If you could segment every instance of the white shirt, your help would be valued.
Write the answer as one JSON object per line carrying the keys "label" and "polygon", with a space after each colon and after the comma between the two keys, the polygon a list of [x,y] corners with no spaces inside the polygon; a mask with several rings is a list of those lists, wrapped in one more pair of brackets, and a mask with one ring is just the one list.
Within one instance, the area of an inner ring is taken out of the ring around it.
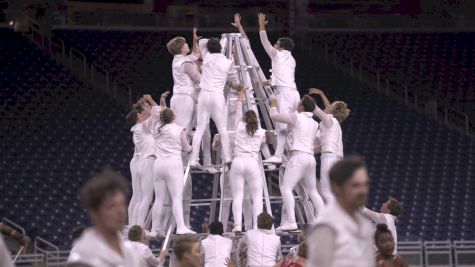
{"label": "white shirt", "polygon": [[253,229],[246,232],[245,236],[240,240],[239,249],[242,246],[247,246],[247,266],[272,266],[276,264],[277,260],[281,258],[281,242],[280,237],[276,235],[270,230],[257,229]]}
{"label": "white shirt", "polygon": [[181,55],[175,55],[172,64],[172,72],[174,83],[173,90],[173,94],[186,94],[195,97],[195,84],[200,82],[200,76],[196,66],[193,62],[197,60],[198,56],[193,54],[185,56],[180,54]]}
{"label": "white shirt", "polygon": [[364,215],[371,219],[375,224],[386,224],[392,235],[394,239],[395,243],[394,255],[395,254],[397,254],[397,233],[395,221],[396,221],[397,217],[393,215],[385,213],[380,213],[370,210],[365,207],[360,211],[364,214]]}
{"label": "white shirt", "polygon": [[133,250],[142,257],[142,258],[148,265],[149,266],[155,267],[159,266],[163,266],[163,262],[160,262],[160,261],[152,252],[150,248],[146,245],[140,242],[133,241],[129,241]]}
{"label": "white shirt", "polygon": [[154,137],[155,141],[155,149],[157,158],[178,159],[182,160],[181,151],[190,152],[191,148],[186,137],[185,129],[179,126],[175,122],[162,126],[157,124],[153,132]]}
{"label": "white shirt", "polygon": [[285,123],[291,126],[292,142],[291,151],[301,151],[307,153],[309,153],[313,155],[314,151],[313,149],[318,140],[318,131],[319,126],[317,122],[313,119],[313,114],[310,112],[306,112],[287,114],[279,114],[276,107],[272,107],[270,110],[270,115],[271,119],[281,123]]}
{"label": "white shirt", "polygon": [[204,257],[204,267],[226,267],[226,259],[230,258],[232,250],[232,240],[228,238],[217,235],[209,235],[208,237],[201,241],[202,253]]}
{"label": "white shirt", "polygon": [[234,144],[234,156],[248,156],[253,158],[259,161],[259,155],[261,147],[265,144],[266,139],[265,134],[265,130],[258,128],[252,137],[246,132],[246,123],[242,121],[243,116],[242,111],[242,103],[237,101],[236,108],[236,132]]}
{"label": "white shirt", "polygon": [[332,153],[340,157],[343,157],[343,151],[342,132],[340,124],[336,118],[332,114],[328,114],[323,111],[317,106],[314,111],[314,115],[321,119],[320,125],[322,153]]}
{"label": "white shirt", "polygon": [[208,39],[201,39],[199,42],[200,49],[201,49],[203,58],[202,73],[200,85],[200,89],[203,91],[223,94],[226,83],[229,79],[234,83],[238,83],[237,76],[235,69],[233,61],[227,58],[221,53],[209,53],[206,47]]}
{"label": "white shirt", "polygon": [[92,267],[141,267],[146,266],[140,255],[134,251],[130,242],[124,241],[119,237],[122,255],[111,249],[102,235],[93,228],[87,228],[74,245],[70,253],[68,260],[68,264],[76,263],[80,263],[88,265]]}
{"label": "white shirt", "polygon": [[155,154],[154,147],[154,140],[152,134],[145,131],[142,123],[138,123],[131,128],[131,132],[133,133],[133,140],[135,147],[135,152],[138,153],[140,159],[144,159]]}
{"label": "white shirt", "polygon": [[[374,243],[373,239],[374,229],[368,220],[358,212],[355,212],[356,221],[341,207],[337,201],[333,201],[327,206],[317,218],[316,227],[307,239],[309,250],[309,259],[306,266],[313,267],[375,267],[375,252],[373,247]],[[319,235],[327,230],[329,235]]]}
{"label": "white shirt", "polygon": [[260,31],[260,36],[261,42],[265,50],[270,57],[272,65],[271,84],[272,86],[292,88],[297,89],[295,81],[295,74],[296,62],[290,51],[286,50],[279,50],[273,47],[269,41],[267,37],[266,31]]}

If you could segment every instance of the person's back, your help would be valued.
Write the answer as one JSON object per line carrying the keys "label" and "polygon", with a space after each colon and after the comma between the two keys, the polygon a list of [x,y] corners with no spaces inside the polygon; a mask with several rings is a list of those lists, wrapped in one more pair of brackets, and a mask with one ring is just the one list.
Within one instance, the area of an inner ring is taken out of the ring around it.
{"label": "person's back", "polygon": [[319,125],[313,118],[313,114],[309,112],[302,112],[298,113],[295,113],[297,119],[295,125],[291,127],[292,137],[292,146],[291,151],[300,151],[309,153],[313,154],[313,149],[315,138],[316,140]]}
{"label": "person's back", "polygon": [[168,123],[170,124],[163,125],[157,128],[154,133],[156,154],[158,158],[163,158],[176,157],[181,159],[181,153],[182,147],[181,138],[181,134],[184,129],[180,127],[175,123]]}
{"label": "person's back", "polygon": [[201,241],[202,251],[204,255],[204,267],[220,267],[218,266],[226,267],[226,259],[230,257],[232,250],[232,240],[228,238],[216,234],[212,234],[208,236],[208,237]]}
{"label": "person's back", "polygon": [[238,126],[236,130],[236,136],[234,146],[234,156],[248,155],[257,159],[259,159],[259,155],[262,145],[265,140],[265,130],[260,128],[256,130],[256,132],[251,137],[246,130],[246,122],[239,122]]}
{"label": "person's back", "polygon": [[272,266],[276,264],[276,261],[280,252],[281,242],[280,237],[274,234],[272,230],[258,229],[252,229],[254,230],[247,231],[245,236],[247,245],[247,266]]}
{"label": "person's back", "polygon": [[[227,58],[221,53],[210,53],[204,48],[202,49],[204,56],[203,55],[202,75],[200,85],[201,90],[203,91],[223,94],[224,88],[228,79],[228,76],[233,66],[233,62]],[[207,39],[201,39],[200,42],[200,48],[205,47],[208,41]]]}

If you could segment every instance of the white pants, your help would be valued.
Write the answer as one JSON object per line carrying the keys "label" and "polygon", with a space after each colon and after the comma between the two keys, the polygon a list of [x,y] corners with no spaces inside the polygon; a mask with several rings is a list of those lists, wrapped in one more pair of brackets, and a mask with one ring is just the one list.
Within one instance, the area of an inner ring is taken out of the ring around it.
{"label": "white pants", "polygon": [[[298,105],[300,101],[300,96],[297,90],[289,88],[281,88],[277,90],[277,94],[276,96],[278,104],[278,109],[279,113],[294,113],[297,109]],[[277,146],[274,155],[279,158],[282,158],[287,140],[288,131],[287,130],[289,125],[281,123],[276,123],[276,130],[278,131],[277,142]]]}
{"label": "white pants", "polygon": [[[154,164],[154,184],[156,187],[160,187],[160,181],[166,183],[164,187],[170,194],[172,202],[172,211],[177,225],[177,229],[182,229],[186,228],[183,217],[183,205],[182,207],[184,184],[184,179],[183,164],[181,159],[165,158],[158,158]],[[152,216],[152,230],[160,230],[164,228],[161,224],[161,220],[166,194],[162,193],[156,195]]]}
{"label": "white pants", "polygon": [[193,149],[191,161],[194,162],[199,162],[199,152],[202,139],[205,130],[211,117],[215,123],[221,138],[222,147],[224,158],[224,162],[230,162],[231,160],[229,150],[229,140],[226,125],[227,127],[227,123],[225,102],[224,95],[217,93],[213,93],[202,91],[199,96],[198,100],[197,115],[197,127],[194,135],[192,145]]}
{"label": "white pants", "polygon": [[315,210],[315,216],[321,211],[324,206],[323,201],[317,190],[316,169],[316,162],[313,154],[303,153],[305,152],[292,151],[292,155],[287,165],[284,175],[282,183],[280,187],[281,194],[283,198],[283,205],[285,206],[287,223],[295,223],[295,200],[292,191],[295,186],[303,179],[303,185],[310,198]]}
{"label": "white pants", "polygon": [[341,160],[342,159],[338,156],[334,154],[330,153],[322,153],[321,155],[320,178],[320,187],[323,199],[325,201],[325,205],[335,200],[334,195],[331,189],[331,187],[329,175],[330,170],[337,161]]}
{"label": "white pants", "polygon": [[138,168],[138,177],[141,194],[139,201],[138,208],[137,217],[137,221],[136,223],[144,228],[145,227],[145,223],[150,206],[152,202],[154,193],[153,180],[153,167],[155,159],[154,155],[146,158],[139,161]]}
{"label": "white pants", "polygon": [[138,155],[134,155],[130,162],[131,181],[132,187],[132,195],[128,208],[128,225],[131,226],[137,224],[137,216],[133,213],[137,211],[138,204],[141,197],[141,190],[139,182],[137,178],[138,174],[137,175],[139,157]]}
{"label": "white pants", "polygon": [[250,157],[235,157],[232,162],[230,173],[230,177],[232,191],[233,201],[232,207],[234,220],[236,225],[242,225],[242,212],[244,193],[244,187],[247,182],[251,193],[253,217],[253,227],[257,228],[257,217],[263,210],[263,179],[261,169],[257,160]]}

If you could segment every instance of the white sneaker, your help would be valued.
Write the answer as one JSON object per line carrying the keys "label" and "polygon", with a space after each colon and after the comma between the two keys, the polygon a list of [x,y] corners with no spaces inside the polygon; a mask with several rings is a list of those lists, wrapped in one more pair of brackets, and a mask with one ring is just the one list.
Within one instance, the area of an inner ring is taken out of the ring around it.
{"label": "white sneaker", "polygon": [[240,225],[235,225],[233,229],[232,230],[233,233],[238,233],[242,232],[242,226]]}
{"label": "white sneaker", "polygon": [[263,160],[263,163],[268,164],[281,164],[282,162],[282,158],[279,158],[275,156],[270,157],[269,159]]}
{"label": "white sneaker", "polygon": [[297,223],[283,223],[282,225],[277,228],[276,227],[276,231],[285,232],[290,231],[294,231],[298,230],[298,228]]}
{"label": "white sneaker", "polygon": [[185,227],[186,228],[181,229],[177,229],[176,234],[179,235],[191,235],[196,234],[196,232],[189,229]]}
{"label": "white sneaker", "polygon": [[277,169],[277,166],[273,164],[268,164],[266,169],[270,171],[273,171]]}
{"label": "white sneaker", "polygon": [[207,172],[211,174],[215,174],[219,173],[219,169],[218,171],[214,166],[210,165],[204,165],[206,166],[202,167],[202,170]]}

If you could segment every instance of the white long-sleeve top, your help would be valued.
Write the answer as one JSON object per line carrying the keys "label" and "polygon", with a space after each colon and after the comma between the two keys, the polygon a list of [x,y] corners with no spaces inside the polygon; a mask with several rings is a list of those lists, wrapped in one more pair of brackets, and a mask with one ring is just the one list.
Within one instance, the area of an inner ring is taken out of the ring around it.
{"label": "white long-sleeve top", "polygon": [[160,114],[161,108],[160,106],[153,106],[151,110],[151,116],[146,120],[133,126],[131,130],[133,134],[133,140],[135,147],[134,153],[138,153],[140,160],[147,158],[147,157],[155,155],[155,143],[154,138],[152,134],[152,130],[154,126],[158,123]]}
{"label": "white long-sleeve top", "polygon": [[260,39],[263,46],[265,50],[271,59],[272,68],[271,81],[272,86],[292,88],[297,89],[295,81],[295,74],[296,62],[290,51],[286,50],[279,50],[273,47],[271,43],[269,42],[266,31],[260,31]]}
{"label": "white long-sleeve top", "polygon": [[234,144],[234,157],[244,156],[248,156],[253,158],[259,161],[259,154],[261,149],[265,143],[266,139],[265,134],[265,130],[261,128],[257,129],[253,136],[249,135],[246,130],[246,124],[243,120],[242,103],[237,101],[236,108],[236,112],[235,116],[236,124],[236,132]]}
{"label": "white long-sleeve top", "polygon": [[306,239],[308,244],[308,256],[307,267],[375,267],[375,258],[374,243],[373,239],[374,229],[369,221],[363,216],[359,212],[355,212],[354,217],[350,216],[340,205],[337,201],[329,203],[322,212],[317,219],[316,226]]}
{"label": "white long-sleeve top", "polygon": [[122,255],[118,253],[110,247],[102,235],[93,228],[90,228],[85,230],[79,239],[75,243],[70,253],[68,260],[68,264],[79,263],[95,267],[141,267],[145,266],[145,263],[138,253],[132,249],[131,243],[127,241],[123,241],[119,236],[120,242],[120,247]]}
{"label": "white long-sleeve top", "polygon": [[201,251],[204,263],[204,267],[226,267],[226,259],[230,258],[232,250],[233,244],[232,240],[228,238],[224,237],[220,235],[209,235],[208,237],[201,241],[201,245],[202,249]]}
{"label": "white long-sleeve top", "polygon": [[198,55],[192,54],[186,56],[181,54],[179,55],[175,55],[172,64],[172,73],[174,82],[173,91],[174,94],[186,94],[195,97],[195,93],[196,85],[200,83],[201,78],[201,74],[199,72],[197,67],[194,63],[199,57]]}
{"label": "white long-sleeve top", "polygon": [[149,267],[159,267],[163,266],[164,262],[160,261],[159,258],[154,255],[151,250],[148,246],[140,242],[133,241],[129,241],[133,250],[142,257],[142,259],[146,262]]}
{"label": "white long-sleeve top", "polygon": [[247,231],[245,235],[241,240],[238,246],[240,250],[243,246],[247,246],[247,266],[253,267],[256,266],[274,266],[279,259],[282,258],[281,249],[281,242],[280,237],[275,234],[270,230],[258,229],[252,229],[254,230]]}
{"label": "white long-sleeve top", "polygon": [[392,235],[394,239],[395,243],[394,254],[397,254],[397,231],[395,221],[396,223],[396,216],[390,214],[384,213],[379,213],[371,210],[365,207],[361,210],[362,214],[369,218],[376,224],[386,224]]}
{"label": "white long-sleeve top", "polygon": [[202,72],[200,86],[200,90],[208,92],[217,93],[223,94],[225,85],[228,80],[235,84],[239,82],[238,81],[237,74],[235,70],[233,61],[225,57],[225,55],[221,53],[209,53],[206,47],[208,39],[200,39],[199,44],[200,48],[203,59]]}
{"label": "white long-sleeve top", "polygon": [[313,115],[311,112],[291,113],[278,113],[277,108],[273,106],[270,110],[270,115],[271,119],[278,122],[287,124],[291,126],[292,142],[291,151],[301,151],[306,153],[313,154],[314,152],[313,148],[318,142],[318,135],[317,135],[319,127],[318,123],[313,119]]}
{"label": "white long-sleeve top", "polygon": [[336,118],[331,114],[326,113],[317,106],[316,107],[313,113],[321,120],[320,125],[321,139],[322,153],[331,153],[335,154],[340,157],[343,157],[343,149],[342,132],[340,124]]}
{"label": "white long-sleeve top", "polygon": [[155,154],[157,158],[178,159],[182,159],[181,152],[191,152],[192,149],[187,140],[186,135],[186,129],[178,126],[175,122],[161,126],[162,125],[157,124],[153,132],[155,143]]}

